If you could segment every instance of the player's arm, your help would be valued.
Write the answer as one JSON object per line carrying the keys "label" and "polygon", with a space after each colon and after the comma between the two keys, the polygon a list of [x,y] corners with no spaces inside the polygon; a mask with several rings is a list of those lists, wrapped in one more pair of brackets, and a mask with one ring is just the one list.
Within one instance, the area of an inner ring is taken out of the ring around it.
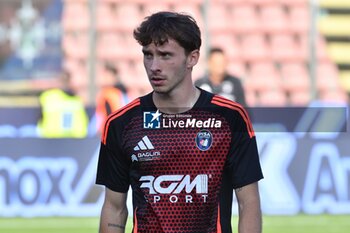
{"label": "player's arm", "polygon": [[126,205],[127,193],[114,192],[106,187],[105,190],[105,198],[101,213],[99,233],[124,233],[125,231],[126,224],[128,213],[127,207]]}
{"label": "player's arm", "polygon": [[239,214],[238,233],[262,233],[262,220],[260,204],[260,200],[258,188],[258,183],[256,182],[236,189],[235,192],[237,198],[239,209]]}

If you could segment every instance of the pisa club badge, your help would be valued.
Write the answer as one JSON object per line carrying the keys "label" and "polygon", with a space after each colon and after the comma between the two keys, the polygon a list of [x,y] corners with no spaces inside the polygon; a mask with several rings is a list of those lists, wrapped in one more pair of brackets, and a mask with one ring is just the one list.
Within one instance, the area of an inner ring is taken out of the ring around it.
{"label": "pisa club badge", "polygon": [[202,151],[206,151],[210,149],[211,146],[213,141],[213,137],[210,131],[208,130],[201,130],[201,131],[197,133],[195,141],[196,141],[196,145],[198,149]]}

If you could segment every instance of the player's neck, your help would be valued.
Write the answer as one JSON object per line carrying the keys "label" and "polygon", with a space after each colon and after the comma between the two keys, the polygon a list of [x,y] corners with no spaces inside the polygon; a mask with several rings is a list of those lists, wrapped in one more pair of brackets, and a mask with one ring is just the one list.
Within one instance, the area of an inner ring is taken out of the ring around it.
{"label": "player's neck", "polygon": [[200,95],[200,90],[196,88],[196,87],[192,85],[190,89],[186,91],[186,92],[182,90],[178,92],[164,93],[160,93],[154,92],[153,95],[153,100],[155,105],[160,111],[164,113],[173,114],[185,112],[189,110],[194,106],[198,99]]}

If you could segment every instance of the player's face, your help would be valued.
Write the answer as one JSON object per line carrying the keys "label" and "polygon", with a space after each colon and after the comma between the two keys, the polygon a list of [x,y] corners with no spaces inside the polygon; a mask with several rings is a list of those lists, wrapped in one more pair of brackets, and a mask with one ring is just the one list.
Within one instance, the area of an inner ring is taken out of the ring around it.
{"label": "player's face", "polygon": [[146,72],[153,89],[157,93],[168,94],[175,89],[178,89],[186,85],[189,81],[191,85],[192,80],[186,77],[191,76],[191,72],[193,65],[193,56],[189,55],[187,56],[183,47],[180,46],[175,40],[169,39],[166,43],[157,46],[153,43],[143,47],[144,60],[143,59]]}

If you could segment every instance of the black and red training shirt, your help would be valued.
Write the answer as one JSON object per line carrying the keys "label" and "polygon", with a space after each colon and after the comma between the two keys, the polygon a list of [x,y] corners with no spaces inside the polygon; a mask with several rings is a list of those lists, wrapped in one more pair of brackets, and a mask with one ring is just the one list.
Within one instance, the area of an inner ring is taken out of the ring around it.
{"label": "black and red training shirt", "polygon": [[96,183],[103,185],[114,191],[126,193],[131,185],[133,193],[133,232],[152,233],[174,232],[179,233],[213,233],[221,232],[228,233],[232,232],[231,225],[232,202],[233,190],[258,181],[263,178],[261,170],[254,131],[246,111],[240,104],[202,90],[200,96],[193,108],[186,112],[179,114],[168,114],[158,111],[152,100],[152,93],[135,100],[119,110],[111,114],[106,122],[101,144]]}

